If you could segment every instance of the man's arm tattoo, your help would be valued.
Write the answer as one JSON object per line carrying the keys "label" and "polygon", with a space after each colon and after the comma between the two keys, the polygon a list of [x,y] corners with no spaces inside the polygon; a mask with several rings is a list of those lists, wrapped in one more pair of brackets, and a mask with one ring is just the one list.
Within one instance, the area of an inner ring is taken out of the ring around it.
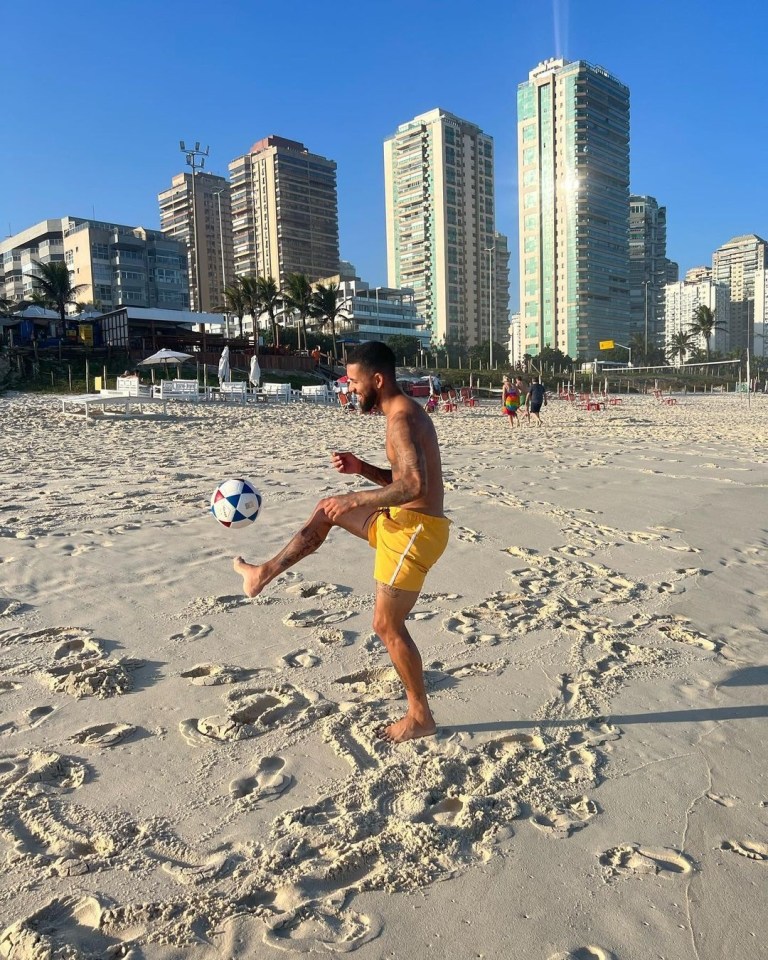
{"label": "man's arm tattoo", "polygon": [[381,486],[386,486],[392,483],[392,470],[380,468],[365,462],[361,462],[361,469],[360,473],[364,478]]}

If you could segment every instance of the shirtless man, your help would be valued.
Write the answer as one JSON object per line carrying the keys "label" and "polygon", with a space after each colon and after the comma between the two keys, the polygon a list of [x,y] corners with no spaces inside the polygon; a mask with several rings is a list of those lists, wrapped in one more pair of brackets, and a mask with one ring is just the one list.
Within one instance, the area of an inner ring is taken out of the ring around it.
{"label": "shirtless man", "polygon": [[436,727],[426,696],[421,656],[404,624],[417,599],[427,572],[442,554],[447,543],[449,523],[443,512],[443,483],[440,453],[433,423],[421,406],[401,392],[396,382],[395,355],[384,343],[370,342],[355,348],[348,356],[347,371],[350,392],[358,397],[360,411],[368,414],[375,406],[386,415],[386,455],[392,469],[377,468],[347,451],[332,454],[333,467],[342,474],[361,475],[381,489],[364,489],[320,500],[310,518],[278,555],[260,565],[248,564],[240,556],[234,560],[234,570],[242,576],[245,595],[255,597],[274,578],[319,548],[335,525],[369,542],[376,551],[374,573],[376,592],[373,627],[385,645],[406,690],[408,705],[405,717],[381,729],[380,736],[394,743],[434,734]]}

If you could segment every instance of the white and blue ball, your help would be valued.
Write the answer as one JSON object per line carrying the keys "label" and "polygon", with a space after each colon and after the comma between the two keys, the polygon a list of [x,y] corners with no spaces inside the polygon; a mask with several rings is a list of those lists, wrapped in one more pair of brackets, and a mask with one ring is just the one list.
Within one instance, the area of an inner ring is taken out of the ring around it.
{"label": "white and blue ball", "polygon": [[246,527],[258,517],[261,508],[262,498],[250,481],[240,478],[234,478],[223,481],[215,490],[211,498],[211,512],[216,520],[226,528],[239,528]]}

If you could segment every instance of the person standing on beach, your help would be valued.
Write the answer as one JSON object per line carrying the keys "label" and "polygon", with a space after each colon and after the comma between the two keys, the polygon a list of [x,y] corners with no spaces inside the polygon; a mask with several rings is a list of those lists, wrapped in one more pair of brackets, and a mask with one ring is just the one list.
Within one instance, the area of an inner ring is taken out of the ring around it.
{"label": "person standing on beach", "polygon": [[402,393],[397,384],[394,353],[382,342],[367,342],[355,348],[348,357],[347,372],[350,393],[357,395],[361,412],[368,413],[376,406],[386,417],[385,452],[392,469],[382,469],[366,462],[349,452],[333,452],[332,465],[344,475],[359,475],[379,486],[379,490],[360,490],[321,499],[307,522],[278,554],[261,565],[248,564],[241,556],[234,560],[234,570],[242,576],[245,595],[257,596],[271,580],[318,549],[335,525],[367,541],[376,550],[374,572],[376,587],[373,628],[383,642],[404,685],[409,703],[404,717],[380,729],[381,737],[395,743],[433,734],[437,728],[426,697],[421,656],[406,627],[405,620],[415,604],[427,573],[446,549],[450,524],[443,512],[444,491],[440,452],[433,423],[420,405]]}
{"label": "person standing on beach", "polygon": [[517,419],[517,412],[520,405],[520,393],[516,384],[512,382],[510,376],[506,375],[503,377],[502,391],[503,413],[509,418],[510,426],[514,429]]}
{"label": "person standing on beach", "polygon": [[515,381],[520,395],[519,406],[524,408],[526,413],[526,418],[530,421],[530,416],[528,412],[527,399],[528,387],[524,380],[520,376],[516,376]]}
{"label": "person standing on beach", "polygon": [[533,377],[531,385],[526,398],[526,407],[529,417],[532,413],[535,417],[540,427],[541,425],[540,412],[542,405],[547,406],[546,390],[540,382],[538,377]]}

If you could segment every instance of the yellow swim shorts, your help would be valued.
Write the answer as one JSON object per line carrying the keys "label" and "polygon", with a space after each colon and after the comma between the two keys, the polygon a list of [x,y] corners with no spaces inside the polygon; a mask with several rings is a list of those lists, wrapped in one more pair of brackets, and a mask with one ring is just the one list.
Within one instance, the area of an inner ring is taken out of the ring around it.
{"label": "yellow swim shorts", "polygon": [[429,570],[443,553],[447,544],[450,522],[447,518],[431,516],[399,507],[391,507],[379,511],[370,524],[368,530],[368,541],[376,551],[374,577],[376,581],[404,590],[418,592],[421,588]]}

